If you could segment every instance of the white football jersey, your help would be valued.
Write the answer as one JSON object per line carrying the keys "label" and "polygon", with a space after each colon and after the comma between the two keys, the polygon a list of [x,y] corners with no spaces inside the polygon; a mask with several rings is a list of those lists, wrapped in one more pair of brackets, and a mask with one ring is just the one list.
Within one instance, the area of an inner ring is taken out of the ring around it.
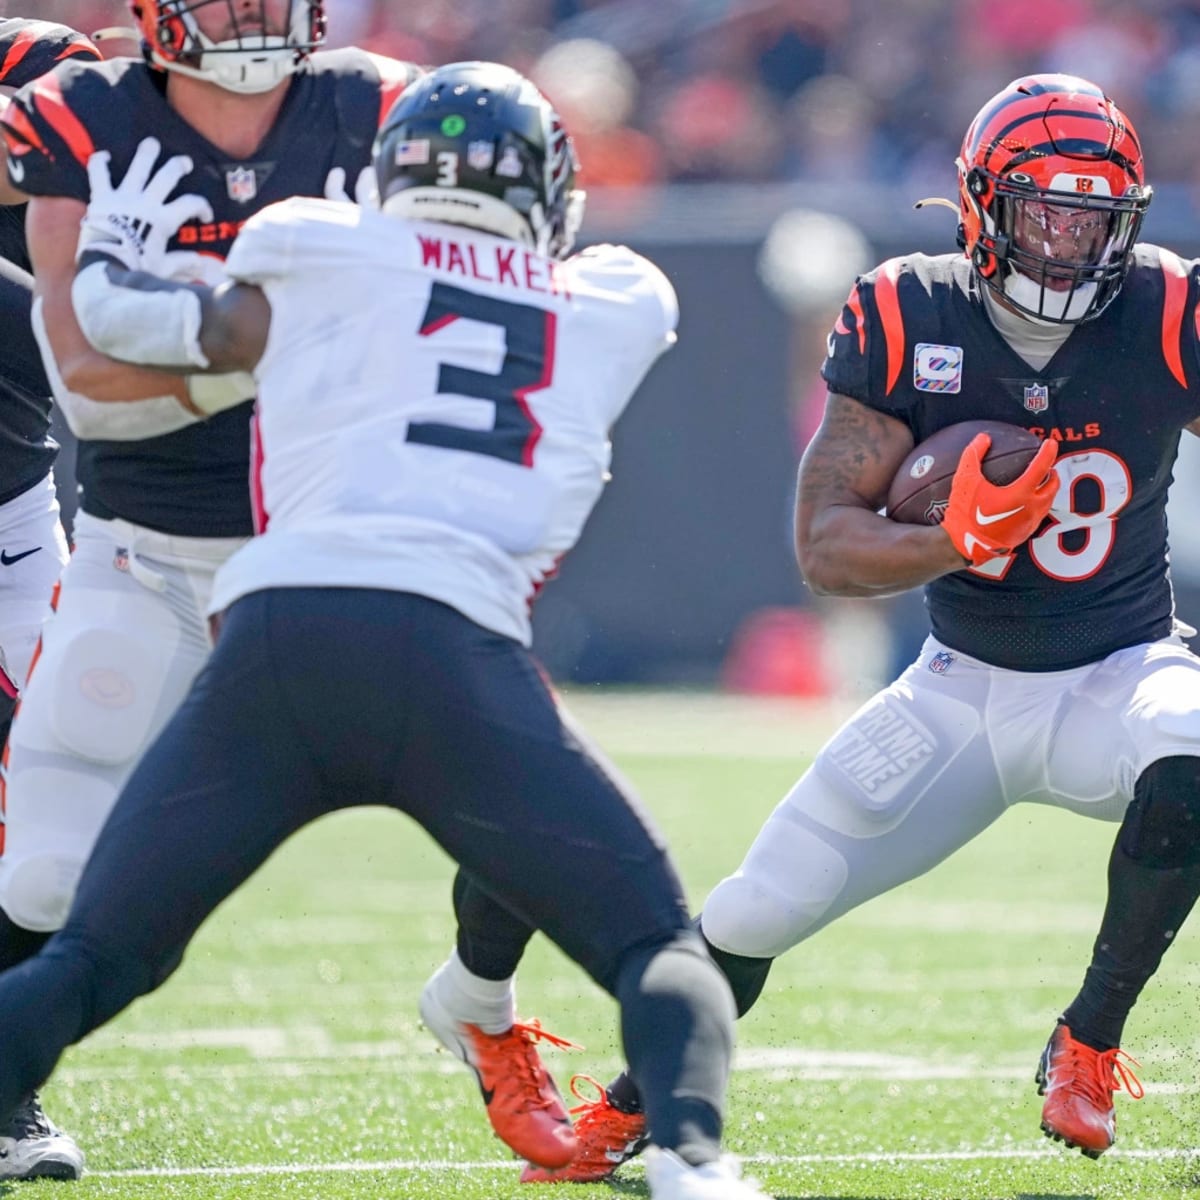
{"label": "white football jersey", "polygon": [[351,205],[295,198],[257,213],[242,231],[225,265],[230,277],[262,287],[271,305],[270,334],[260,365],[255,480],[266,529],[223,567],[215,584],[212,612],[255,590],[289,586],[358,586],[416,592],[450,605],[478,624],[529,644],[529,602],[578,538],[608,476],[611,428],[657,357],[673,342],[678,309],[672,286],[655,266],[625,247],[597,246],[559,264],[513,242],[452,225],[403,221]]}

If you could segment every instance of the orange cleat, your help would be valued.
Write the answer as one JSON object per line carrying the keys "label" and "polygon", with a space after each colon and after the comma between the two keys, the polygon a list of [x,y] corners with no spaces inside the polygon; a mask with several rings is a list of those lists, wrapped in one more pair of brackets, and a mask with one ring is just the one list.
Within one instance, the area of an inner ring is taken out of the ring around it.
{"label": "orange cleat", "polygon": [[1059,1023],[1042,1054],[1036,1075],[1038,1093],[1046,1097],[1042,1112],[1041,1128],[1047,1136],[1079,1150],[1087,1157],[1097,1159],[1114,1143],[1115,1135],[1114,1091],[1124,1090],[1134,1099],[1142,1099],[1144,1087],[1127,1063],[1141,1065],[1118,1048],[1098,1052],[1076,1040],[1066,1025]]}
{"label": "orange cleat", "polygon": [[474,1025],[456,1020],[441,1006],[431,987],[421,994],[420,1011],[425,1024],[441,1043],[475,1071],[489,1120],[497,1136],[519,1156],[544,1168],[561,1168],[570,1163],[578,1151],[578,1141],[557,1086],[541,1060],[535,1045],[541,1040],[562,1048],[580,1048],[543,1030],[537,1021],[516,1023],[507,1031],[498,1035],[487,1034]]}
{"label": "orange cleat", "polygon": [[[570,1110],[572,1116],[577,1117],[574,1127],[580,1149],[570,1164],[549,1171],[536,1165],[527,1165],[519,1176],[522,1183],[594,1182],[607,1178],[624,1162],[638,1155],[647,1143],[645,1114],[623,1112],[612,1104],[604,1087],[594,1078],[584,1075],[574,1075],[570,1082],[571,1091],[582,1103]],[[584,1082],[598,1091],[598,1099],[588,1100],[578,1089]]]}

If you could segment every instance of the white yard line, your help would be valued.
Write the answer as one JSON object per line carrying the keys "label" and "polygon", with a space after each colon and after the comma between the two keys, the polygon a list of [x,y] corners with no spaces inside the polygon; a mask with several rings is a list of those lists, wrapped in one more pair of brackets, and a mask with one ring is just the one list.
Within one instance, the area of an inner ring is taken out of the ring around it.
{"label": "white yard line", "polygon": [[[155,1168],[88,1172],[92,1178],[238,1177],[368,1173],[393,1171],[428,1172],[474,1172],[516,1170],[512,1159],[471,1162],[396,1159],[371,1162],[342,1162],[319,1164],[255,1164],[225,1167]],[[1006,1161],[1046,1161],[1065,1157],[1061,1148],[931,1152],[770,1155],[741,1155],[743,1163],[767,1166],[803,1166]],[[1136,1161],[1149,1160],[1179,1160],[1200,1157],[1199,1148],[1178,1148],[1110,1150],[1105,1158]]]}

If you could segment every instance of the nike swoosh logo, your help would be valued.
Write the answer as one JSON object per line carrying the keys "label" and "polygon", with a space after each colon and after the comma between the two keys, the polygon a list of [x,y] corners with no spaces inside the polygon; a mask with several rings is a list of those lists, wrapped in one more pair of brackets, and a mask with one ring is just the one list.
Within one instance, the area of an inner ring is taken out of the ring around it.
{"label": "nike swoosh logo", "polygon": [[18,184],[23,181],[25,176],[25,168],[23,162],[18,158],[10,154],[8,157],[8,168],[11,179]]}
{"label": "nike swoosh logo", "polygon": [[42,548],[39,546],[27,551],[11,556],[5,551],[0,550],[0,565],[7,566],[12,565],[21,560],[39,551]]}
{"label": "nike swoosh logo", "polygon": [[977,524],[984,526],[992,524],[1009,517],[1015,515],[1023,510],[1023,506],[1018,506],[1017,508],[996,514],[989,515],[985,515],[979,507],[977,507],[975,517]]}

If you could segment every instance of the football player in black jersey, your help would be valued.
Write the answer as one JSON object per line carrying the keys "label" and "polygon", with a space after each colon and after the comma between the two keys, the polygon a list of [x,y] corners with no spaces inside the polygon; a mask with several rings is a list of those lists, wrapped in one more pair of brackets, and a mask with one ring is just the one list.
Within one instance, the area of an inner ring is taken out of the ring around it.
{"label": "football player in black jersey", "polygon": [[[1142,1093],[1119,1048],[1126,1017],[1200,893],[1200,660],[1183,645],[1173,609],[1164,503],[1181,434],[1200,433],[1197,265],[1136,239],[1150,197],[1135,129],[1099,88],[1079,78],[1045,74],[1016,81],[984,105],[967,133],[958,163],[961,254],[894,258],[858,280],[831,334],[823,374],[830,392],[823,421],[800,465],[795,548],[806,583],[818,595],[883,596],[924,584],[933,633],[913,665],[838,731],[764,825],[739,869],[717,886],[704,905],[699,925],[744,1014],[757,1001],[773,959],[855,906],[933,868],[1019,801],[1048,804],[1120,824],[1109,865],[1109,900],[1082,989],[1059,1019],[1038,1067],[1043,1131],[1096,1158],[1114,1141],[1114,1090]],[[963,454],[942,526],[901,525],[880,515],[892,478],[915,443],[965,418],[1015,423],[1048,443],[1023,477],[1008,487],[991,487],[979,472],[986,437]],[[581,1153],[560,1172],[526,1168],[525,1181],[596,1180],[634,1153],[645,1130],[636,1088],[627,1073],[577,1110]],[[509,917],[507,947],[497,940],[504,916],[479,889],[465,889],[458,906],[462,947],[489,933],[467,965],[487,978],[503,977],[520,958],[525,930]]]}
{"label": "football player in black jersey", "polygon": [[[0,869],[0,967],[22,962],[60,926],[93,841],[126,777],[182,698],[211,650],[204,609],[216,567],[253,532],[250,495],[252,381],[241,374],[188,380],[114,363],[93,351],[78,329],[70,304],[75,242],[89,196],[88,156],[106,151],[114,172],[123,174],[139,149],[156,139],[164,157],[187,155],[193,165],[182,186],[205,200],[163,253],[176,277],[214,280],[241,223],[268,203],[296,195],[321,196],[333,184],[350,188],[369,167],[372,140],[391,102],[420,71],[411,65],[348,48],[311,56],[324,34],[323,0],[232,0],[228,3],[137,0],[130,5],[144,44],[144,60],[80,61],[71,56],[15,95],[2,117],[9,169],[1,200],[29,199],[26,226],[36,285],[34,321],[56,400],[80,441],[77,471],[82,490],[71,561],[63,575],[58,610],[46,626],[40,655],[9,740],[6,788],[6,841]],[[44,551],[0,569],[0,577],[47,562],[56,551],[46,541]],[[18,557],[40,543],[5,539],[0,552]]]}
{"label": "football player in black jersey", "polygon": [[[50,389],[30,323],[32,295],[24,230],[25,207],[17,205],[0,207],[0,323],[4,350],[0,360],[0,565],[0,747],[6,741],[16,701],[17,687],[27,676],[55,584],[67,556],[67,542],[60,523],[52,467],[59,450],[50,433]],[[101,54],[87,37],[67,27],[39,20],[10,18],[0,20],[0,105],[19,89],[66,60],[97,61]],[[49,1123],[35,1094],[26,1096],[7,1125],[0,1128],[0,1180],[42,1177],[75,1178],[83,1160],[76,1143]]]}

